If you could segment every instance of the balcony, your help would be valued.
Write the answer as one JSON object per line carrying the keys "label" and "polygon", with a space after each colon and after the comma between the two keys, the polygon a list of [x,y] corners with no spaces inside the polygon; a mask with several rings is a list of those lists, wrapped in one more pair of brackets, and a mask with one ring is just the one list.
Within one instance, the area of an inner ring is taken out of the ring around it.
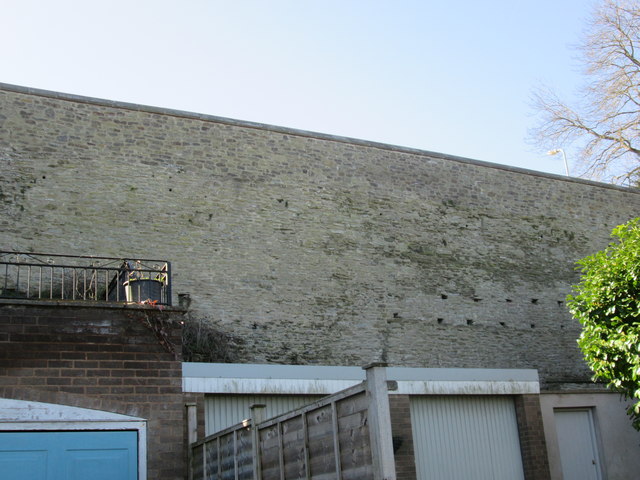
{"label": "balcony", "polygon": [[0,299],[16,299],[32,301],[83,301],[113,303],[145,304],[165,306],[171,306],[171,269],[170,262],[162,260],[118,258],[112,257],[84,256],[76,256],[23,252],[0,251]]}

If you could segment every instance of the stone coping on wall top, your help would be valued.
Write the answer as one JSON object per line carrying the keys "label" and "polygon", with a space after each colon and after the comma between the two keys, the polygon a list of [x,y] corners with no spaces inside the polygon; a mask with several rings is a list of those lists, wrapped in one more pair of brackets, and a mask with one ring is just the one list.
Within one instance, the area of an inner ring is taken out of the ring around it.
{"label": "stone coping on wall top", "polygon": [[115,302],[101,302],[81,300],[39,300],[17,299],[0,299],[0,305],[16,305],[36,307],[61,307],[84,308],[109,309],[144,310],[166,311],[171,312],[186,313],[186,310],[180,307],[172,306],[133,303]]}
{"label": "stone coping on wall top", "polygon": [[104,99],[52,91],[4,83],[0,82],[0,90],[29,95],[52,98],[60,100],[156,114],[170,116],[188,118],[240,127],[270,131],[295,136],[312,138],[341,143],[346,143],[355,145],[443,159],[483,167],[497,169],[527,175],[586,184],[603,188],[609,188],[631,193],[640,194],[640,189],[621,186],[589,180],[544,172],[468,158],[436,152],[341,136],[265,124],[174,109],[150,106]]}

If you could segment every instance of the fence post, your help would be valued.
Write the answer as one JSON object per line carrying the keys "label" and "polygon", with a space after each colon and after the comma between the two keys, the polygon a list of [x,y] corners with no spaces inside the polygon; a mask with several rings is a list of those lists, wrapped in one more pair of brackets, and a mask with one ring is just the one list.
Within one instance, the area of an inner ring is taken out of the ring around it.
{"label": "fence post", "polygon": [[261,472],[261,460],[259,440],[259,434],[258,425],[264,421],[264,416],[266,405],[262,404],[254,404],[250,406],[251,414],[252,447],[253,465],[253,480],[261,480],[262,477]]}
{"label": "fence post", "polygon": [[188,441],[189,445],[197,441],[198,432],[197,417],[197,404],[191,402],[185,404],[187,411],[187,423]]}
{"label": "fence post", "polygon": [[364,367],[366,374],[366,386],[369,399],[369,422],[372,458],[373,462],[374,480],[395,480],[396,478],[389,400],[386,373],[386,363],[374,363]]}
{"label": "fence post", "polygon": [[[187,418],[187,424],[188,456],[188,476],[189,480],[193,480],[193,455],[192,444],[197,441],[197,403],[185,403]],[[205,459],[206,455],[204,455]],[[203,450],[204,452],[204,445]]]}

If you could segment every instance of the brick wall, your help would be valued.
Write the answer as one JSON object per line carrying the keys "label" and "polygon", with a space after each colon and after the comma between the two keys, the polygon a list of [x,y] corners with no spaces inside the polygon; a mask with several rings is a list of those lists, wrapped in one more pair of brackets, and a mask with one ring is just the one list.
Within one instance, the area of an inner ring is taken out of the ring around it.
{"label": "brick wall", "polygon": [[[184,422],[184,404],[181,388],[181,364],[180,311],[160,311],[137,308],[106,308],[41,304],[21,305],[0,303],[0,397],[60,404],[106,411],[145,418],[148,430],[148,479],[183,479],[185,475]],[[161,328],[166,334],[159,334]]]}
{"label": "brick wall", "polygon": [[639,191],[482,163],[433,153],[211,117],[0,85],[0,246],[28,251],[146,257],[152,241],[155,256],[173,261],[174,294],[190,293],[192,315],[204,317],[236,345],[237,361],[251,363],[362,365],[379,361],[398,366],[443,367],[537,368],[543,388],[588,383],[590,376],[575,342],[580,328],[565,309],[564,299],[577,278],[574,261],[608,244],[611,228],[639,214]]}
{"label": "brick wall", "polygon": [[396,474],[397,480],[412,480],[416,479],[415,455],[414,451],[409,395],[389,395],[393,442],[394,440],[394,450]]}
{"label": "brick wall", "polygon": [[518,424],[525,477],[526,480],[548,480],[551,478],[542,418],[539,395],[520,395],[515,397],[515,405]]}

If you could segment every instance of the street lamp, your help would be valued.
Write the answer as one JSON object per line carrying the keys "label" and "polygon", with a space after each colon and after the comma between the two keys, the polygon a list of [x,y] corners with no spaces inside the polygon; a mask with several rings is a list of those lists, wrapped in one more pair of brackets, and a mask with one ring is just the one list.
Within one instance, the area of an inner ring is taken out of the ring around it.
{"label": "street lamp", "polygon": [[554,149],[547,152],[547,155],[555,155],[559,153],[562,153],[565,168],[566,174],[568,177],[569,175],[569,170],[566,158],[566,155],[563,149]]}

